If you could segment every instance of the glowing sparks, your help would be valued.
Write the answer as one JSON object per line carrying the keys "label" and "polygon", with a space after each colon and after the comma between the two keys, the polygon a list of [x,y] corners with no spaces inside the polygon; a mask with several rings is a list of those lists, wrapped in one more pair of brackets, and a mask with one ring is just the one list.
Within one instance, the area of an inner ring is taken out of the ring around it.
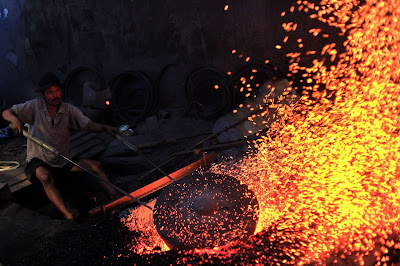
{"label": "glowing sparks", "polygon": [[285,44],[289,38],[289,36],[286,36],[283,41]]}
{"label": "glowing sparks", "polygon": [[[260,264],[311,264],[336,263],[365,265],[368,257],[370,263],[380,265],[390,262],[390,254],[400,249],[400,240],[398,234],[400,227],[400,159],[400,104],[400,64],[398,60],[400,31],[398,23],[400,11],[396,0],[364,0],[362,5],[356,0],[322,0],[319,5],[300,0],[290,8],[290,12],[306,12],[308,17],[338,30],[338,36],[346,36],[343,46],[346,51],[340,52],[341,43],[329,43],[318,49],[303,52],[288,52],[287,56],[291,63],[288,76],[301,78],[302,84],[296,85],[301,96],[301,104],[291,106],[281,104],[284,98],[292,95],[284,93],[278,101],[268,102],[268,98],[263,99],[270,109],[276,110],[275,122],[269,125],[269,133],[254,143],[258,150],[255,154],[250,154],[239,161],[229,161],[213,167],[212,171],[231,175],[239,178],[254,191],[260,204],[260,220],[250,249],[261,245],[258,240],[267,238],[271,246],[260,247],[264,250],[270,249],[272,256],[257,257]],[[328,43],[333,33],[324,32],[314,25],[302,39],[323,40]],[[299,25],[293,22],[285,22],[282,26],[290,37]],[[249,116],[249,123],[267,123],[258,117]],[[222,254],[223,249],[207,250],[208,254]],[[233,113],[238,114],[243,110],[252,106],[242,105]],[[305,55],[309,59],[306,67],[300,59]],[[242,92],[250,80],[242,79]],[[290,84],[298,84],[301,80],[293,80]],[[261,116],[268,117],[268,109]],[[280,16],[291,15],[284,12]],[[283,49],[278,44],[275,49]]]}
{"label": "glowing sparks", "polygon": [[[400,36],[400,29],[396,23],[400,15],[394,0],[382,2],[367,0],[365,4],[357,7],[358,2],[349,0],[344,1],[322,0],[320,7],[308,5],[308,11],[314,11],[311,17],[349,34],[345,43],[346,52],[339,55],[336,42],[328,44],[319,51],[309,51],[304,54],[309,56],[321,54],[336,64],[327,67],[324,59],[315,59],[312,66],[302,66],[297,60],[303,55],[289,52],[288,57],[293,59],[289,75],[301,73],[308,85],[303,87],[302,105],[296,107],[286,120],[276,121],[270,130],[270,135],[257,142],[258,153],[232,165],[218,165],[215,170],[226,172],[239,177],[255,191],[261,204],[262,215],[258,230],[276,226],[277,231],[271,230],[270,239],[285,239],[291,244],[302,240],[305,244],[286,251],[285,255],[296,259],[294,264],[320,263],[332,256],[332,261],[365,264],[364,258],[379,244],[379,249],[372,252],[379,263],[388,263],[390,247],[400,247],[399,237],[392,234],[399,231],[400,205],[399,195],[400,183],[400,167],[397,162],[400,156],[399,123],[399,111],[400,87],[398,83],[400,74],[397,57],[400,47],[396,44]],[[283,28],[289,32],[297,30],[294,22],[283,23]],[[320,35],[322,29],[310,29],[309,33],[315,37]],[[329,39],[330,34],[324,33],[320,37]],[[326,89],[320,90],[318,84],[324,84]],[[387,236],[379,241],[378,235]],[[303,6],[297,10],[306,11]],[[299,6],[306,1],[298,1]],[[295,12],[295,6],[289,10]]]}
{"label": "glowing sparks", "polygon": [[[139,207],[136,209],[129,209],[120,215],[122,216],[121,221],[130,231],[136,232],[140,234],[140,238],[132,240],[134,241],[130,246],[130,250],[135,253],[139,253],[146,254],[153,253],[157,246],[159,251],[164,251],[169,250],[168,246],[164,242],[157,232],[153,220],[153,212],[147,208],[143,207]],[[154,201],[147,203],[149,206],[154,207],[156,200],[152,200]]]}

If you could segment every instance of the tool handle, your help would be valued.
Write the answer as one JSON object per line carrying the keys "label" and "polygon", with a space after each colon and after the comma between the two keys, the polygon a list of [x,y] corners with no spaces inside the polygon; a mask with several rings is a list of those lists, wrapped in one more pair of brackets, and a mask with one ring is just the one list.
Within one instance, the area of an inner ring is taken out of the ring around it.
{"label": "tool handle", "polygon": [[28,131],[23,130],[23,136],[32,141],[43,148],[50,152],[51,152],[56,155],[59,155],[59,152],[53,147],[47,144],[33,136],[27,132]]}

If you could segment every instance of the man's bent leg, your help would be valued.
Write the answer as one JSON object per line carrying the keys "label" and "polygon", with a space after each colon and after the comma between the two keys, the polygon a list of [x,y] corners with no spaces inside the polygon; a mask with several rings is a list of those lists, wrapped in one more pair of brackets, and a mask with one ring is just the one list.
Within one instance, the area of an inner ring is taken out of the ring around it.
{"label": "man's bent leg", "polygon": [[[78,161],[78,164],[83,167],[92,172],[104,180],[110,182],[109,178],[108,178],[103,169],[100,162],[92,160],[86,159],[82,159]],[[117,198],[120,196],[118,192],[113,188],[103,182],[102,183],[99,179],[98,181],[103,188],[112,200],[113,199]],[[71,167],[71,172],[77,172],[82,171],[79,167],[75,166]]]}
{"label": "man's bent leg", "polygon": [[73,217],[72,213],[66,208],[65,204],[60,192],[59,191],[55,186],[53,177],[50,171],[46,168],[42,166],[41,166],[37,168],[35,173],[37,178],[40,180],[49,199],[63,215],[66,219],[72,219]]}

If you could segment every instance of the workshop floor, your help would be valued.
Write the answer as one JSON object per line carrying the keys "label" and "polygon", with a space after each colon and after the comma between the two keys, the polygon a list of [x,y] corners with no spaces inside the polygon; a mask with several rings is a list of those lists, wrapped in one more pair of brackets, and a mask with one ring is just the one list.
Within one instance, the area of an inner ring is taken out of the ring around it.
{"label": "workshop floor", "polygon": [[[0,265],[150,265],[194,265],[207,264],[220,265],[224,264],[233,265],[282,265],[294,263],[299,256],[305,256],[302,246],[310,244],[308,239],[297,238],[297,232],[290,227],[280,228],[280,224],[285,225],[285,217],[277,219],[271,226],[267,227],[244,242],[235,242],[219,248],[186,251],[176,250],[161,252],[161,247],[155,246],[151,252],[132,252],[132,245],[147,236],[144,231],[131,231],[121,221],[121,215],[136,205],[127,206],[123,209],[117,209],[107,215],[88,216],[84,213],[75,221],[65,221],[48,201],[39,188],[30,186],[13,194],[13,200],[0,202]],[[160,123],[159,129],[148,132],[138,130],[128,139],[138,145],[151,143],[170,138],[177,140],[155,145],[149,145],[141,151],[146,157],[159,164],[170,158],[176,152],[181,152],[207,137],[206,133],[211,129],[211,123],[193,119],[174,119],[166,123]],[[152,167],[142,158],[128,150],[116,140],[112,140],[104,151],[97,156],[104,166],[112,181],[126,191],[131,192],[164,175],[157,173],[143,177]],[[25,140],[20,136],[0,141],[0,160],[24,160]],[[90,208],[108,202],[107,198],[99,189],[85,193],[78,201],[78,207]],[[382,238],[398,242],[398,232],[383,236],[378,233],[370,240],[376,243],[375,247],[364,259],[365,265],[375,265],[376,261],[375,255],[382,251]],[[249,151],[249,147],[245,144],[233,148],[217,151],[216,163],[225,162],[230,157],[233,163]],[[351,265],[358,253],[350,253],[341,250],[332,252],[325,265]],[[196,155],[188,153],[178,157],[174,162],[164,166],[166,172],[170,173],[198,159]],[[400,258],[398,250],[395,245],[389,252],[392,265],[399,265]],[[76,205],[76,195],[72,192],[71,203],[75,212],[79,212]],[[208,146],[216,144],[216,140],[211,140],[203,145]],[[317,232],[319,227],[310,224],[310,230]],[[286,254],[288,250],[295,251],[291,257]],[[152,197],[143,200],[147,203]],[[307,265],[320,265],[313,262]],[[153,193],[152,198],[158,196]]]}
{"label": "workshop floor", "polygon": [[[147,257],[131,254],[127,260],[127,246],[134,236],[119,222],[118,215],[121,210],[107,215],[89,216],[84,212],[109,201],[101,190],[86,191],[82,197],[77,198],[75,194],[66,194],[69,206],[72,206],[75,213],[80,215],[76,221],[65,221],[52,204],[48,201],[41,188],[31,185],[13,194],[12,200],[0,202],[0,265],[69,265],[73,264],[84,265],[101,265],[121,262],[121,257],[126,260],[141,264],[147,264],[152,260],[154,265],[159,260],[151,255]],[[190,118],[172,118],[167,121],[160,121],[157,128],[150,131],[138,126],[129,140],[137,145],[144,144],[151,144],[141,150],[143,155],[157,165],[169,160],[172,154],[184,151],[208,136],[211,131],[212,123]],[[108,145],[107,149],[93,158],[101,161],[112,182],[127,192],[131,192],[163,176],[158,170],[147,176],[144,175],[154,167],[141,156],[130,151],[117,140],[113,140]],[[19,136],[1,140],[0,160],[15,160],[21,162],[25,160],[26,152],[25,139]],[[191,153],[187,153],[164,165],[163,171],[170,173],[199,159],[199,157]],[[246,150],[246,144],[219,152],[217,160],[230,154],[240,154]],[[203,145],[217,144],[216,140],[210,140]],[[157,192],[144,200],[156,197]],[[172,264],[175,258],[168,256]]]}

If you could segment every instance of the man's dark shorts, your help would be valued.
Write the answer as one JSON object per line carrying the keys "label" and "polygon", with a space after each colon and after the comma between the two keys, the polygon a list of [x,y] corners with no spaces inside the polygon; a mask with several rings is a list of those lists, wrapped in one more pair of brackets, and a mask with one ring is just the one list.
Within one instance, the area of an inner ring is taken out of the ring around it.
{"label": "man's dark shorts", "polygon": [[40,180],[36,177],[36,169],[41,166],[42,166],[49,170],[52,174],[54,178],[65,177],[70,171],[74,165],[70,162],[63,166],[58,168],[57,167],[53,167],[49,165],[41,160],[37,158],[33,158],[26,166],[25,169],[25,174],[28,180],[32,182],[34,184],[41,184]]}
{"label": "man's dark shorts", "polygon": [[91,208],[95,207],[93,206],[88,207],[88,200],[85,204],[86,199],[84,193],[86,192],[99,191],[99,186],[96,181],[96,179],[94,179],[89,176],[84,172],[71,174],[71,169],[75,165],[69,162],[65,166],[58,168],[51,166],[39,159],[33,158],[26,166],[25,171],[26,177],[31,181],[34,186],[44,192],[42,184],[40,180],[36,177],[35,173],[37,168],[41,166],[45,167],[52,173],[55,185],[62,195],[64,199],[74,206],[86,212]]}

